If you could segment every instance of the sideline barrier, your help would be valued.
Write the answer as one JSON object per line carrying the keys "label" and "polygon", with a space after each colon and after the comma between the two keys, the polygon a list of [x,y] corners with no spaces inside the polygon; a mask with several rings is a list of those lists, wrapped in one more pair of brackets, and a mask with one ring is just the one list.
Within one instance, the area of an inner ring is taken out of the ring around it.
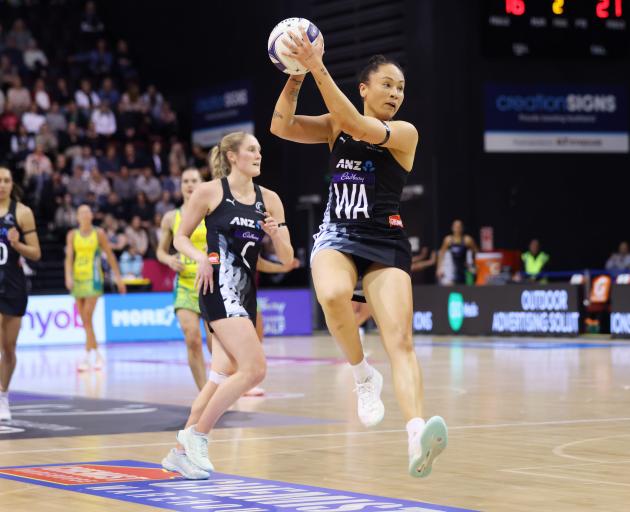
{"label": "sideline barrier", "polygon": [[531,284],[512,284],[503,286],[487,286],[479,287],[459,286],[445,287],[430,285],[415,286],[413,290],[414,305],[413,328],[415,333],[442,334],[488,335],[576,336],[580,330],[580,287],[567,284],[541,285]]}
{"label": "sideline barrier", "polygon": [[[183,339],[173,307],[173,294],[164,292],[121,294],[105,294],[97,303],[93,318],[96,337],[99,342],[126,342]],[[83,326],[73,298],[69,295],[30,296],[18,340],[20,346],[84,344],[85,340]],[[274,289],[258,291],[259,306],[263,315],[265,336],[284,335],[306,335],[312,333],[311,314],[311,295],[309,289]]]}
{"label": "sideline barrier", "polygon": [[621,285],[613,284],[611,291],[611,305],[610,328],[612,337],[617,338],[630,338],[630,285]]}

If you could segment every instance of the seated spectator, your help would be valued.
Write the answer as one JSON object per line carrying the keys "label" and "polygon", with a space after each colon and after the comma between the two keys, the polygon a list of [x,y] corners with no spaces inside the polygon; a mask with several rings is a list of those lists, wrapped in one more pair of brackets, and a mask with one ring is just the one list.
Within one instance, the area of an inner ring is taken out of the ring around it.
{"label": "seated spectator", "polygon": [[149,244],[148,234],[142,224],[142,220],[138,215],[134,215],[129,226],[125,229],[125,234],[127,238],[129,248],[134,250],[134,252],[144,258],[148,250]]}
{"label": "seated spectator", "polygon": [[128,244],[128,241],[123,229],[120,226],[119,220],[114,215],[107,213],[104,217],[102,225],[111,247],[117,258],[119,258],[121,254]]}
{"label": "seated spectator", "polygon": [[103,136],[99,136],[96,131],[94,123],[90,122],[85,132],[85,144],[90,146],[96,158],[101,156],[107,141],[107,138]]}
{"label": "seated spectator", "polygon": [[36,144],[40,144],[44,148],[44,152],[48,154],[56,153],[58,146],[58,142],[57,138],[54,133],[52,133],[45,121],[41,126],[38,133],[36,137]]}
{"label": "seated spectator", "polygon": [[95,130],[98,135],[106,138],[112,136],[117,131],[116,118],[109,105],[108,102],[105,101],[100,104],[98,108],[93,110],[91,117],[91,121],[94,125]]}
{"label": "seated spectator", "polygon": [[26,50],[23,55],[24,65],[31,71],[37,71],[47,67],[48,65],[48,60],[44,52],[38,47],[38,42],[32,38]]}
{"label": "seated spectator", "polygon": [[44,80],[40,78],[36,80],[33,91],[34,102],[41,111],[46,112],[50,109],[51,104],[49,95],[46,89]]}
{"label": "seated spectator", "polygon": [[29,91],[22,83],[21,77],[17,76],[14,81],[13,86],[8,89],[7,96],[7,108],[13,111],[19,116],[28,110],[31,105],[31,96]]}
{"label": "seated spectator", "polygon": [[116,145],[113,143],[109,143],[106,148],[105,155],[99,157],[98,162],[99,169],[107,176],[113,179],[114,175],[118,173],[120,169],[120,159],[118,156]]}
{"label": "seated spectator", "polygon": [[173,201],[177,204],[181,204],[182,199],[181,196],[181,168],[178,164],[170,167],[169,175],[164,181],[163,188],[170,193]]}
{"label": "seated spectator", "polygon": [[185,151],[182,143],[177,141],[172,143],[171,148],[169,154],[169,168],[172,168],[173,166],[177,166],[181,169],[185,169],[187,165],[187,161]]}
{"label": "seated spectator", "polygon": [[15,157],[16,160],[24,160],[28,154],[34,151],[35,147],[35,136],[27,131],[23,125],[19,125],[17,133],[15,133],[11,136],[10,143],[11,152]]}
{"label": "seated spectator", "polygon": [[39,113],[38,106],[34,103],[32,103],[29,108],[22,116],[22,123],[26,129],[28,133],[37,134],[42,126],[45,122],[45,116]]}
{"label": "seated spectator", "polygon": [[7,39],[13,39],[17,48],[18,48],[20,52],[24,52],[29,46],[33,38],[31,32],[26,26],[24,22],[21,18],[17,18],[14,22],[12,26],[11,30],[7,35]]}
{"label": "seated spectator", "polygon": [[81,136],[78,126],[73,122],[69,122],[67,132],[60,132],[58,137],[59,143],[59,150],[63,152],[67,158],[73,160],[76,158],[81,156],[83,146],[85,142],[84,137]]}
{"label": "seated spectator", "polygon": [[52,93],[53,99],[61,105],[65,105],[69,103],[73,98],[69,88],[66,80],[63,76],[57,79],[55,88]]}
{"label": "seated spectator", "polygon": [[619,244],[618,251],[610,256],[606,263],[605,268],[614,274],[618,274],[630,272],[630,248],[627,241],[623,241]]}
{"label": "seated spectator", "polygon": [[178,126],[176,113],[172,110],[170,105],[168,102],[164,102],[161,110],[160,115],[155,124],[156,128],[163,138],[169,138],[177,133]]}
{"label": "seated spectator", "polygon": [[116,109],[117,106],[120,100],[120,94],[118,90],[114,87],[114,83],[111,77],[107,77],[103,79],[102,86],[98,94],[101,102],[107,101],[112,109]]}
{"label": "seated spectator", "polygon": [[85,9],[80,24],[80,29],[83,34],[101,34],[104,30],[104,24],[96,12],[96,5],[94,1],[91,0],[85,3]]}
{"label": "seated spectator", "polygon": [[549,255],[541,250],[539,239],[532,239],[529,245],[528,251],[522,254],[521,258],[523,262],[524,275],[527,280],[533,281],[546,282],[541,276],[542,273],[548,265],[550,259]]}
{"label": "seated spectator", "polygon": [[207,152],[203,148],[203,147],[198,144],[194,144],[192,147],[192,155],[190,159],[190,166],[199,169],[203,168],[208,166],[208,156]]}
{"label": "seated spectator", "polygon": [[64,153],[58,153],[55,160],[55,166],[54,164],[55,171],[59,172],[65,176],[69,176],[71,172],[70,163]]}
{"label": "seated spectator", "polygon": [[67,120],[69,124],[73,123],[76,124],[79,129],[86,129],[89,119],[89,110],[84,110],[79,108],[74,100],[70,100],[64,107],[64,112]]}
{"label": "seated spectator", "polygon": [[143,160],[137,153],[135,147],[132,143],[127,143],[124,147],[124,153],[121,161],[121,165],[127,167],[132,175],[137,174],[139,169],[141,169],[145,167]]}
{"label": "seated spectator", "polygon": [[74,99],[79,109],[88,112],[93,108],[100,104],[100,98],[92,89],[92,84],[89,78],[83,78],[80,82],[80,88],[75,93]]}
{"label": "seated spectator", "polygon": [[121,254],[119,262],[120,270],[123,278],[142,278],[143,263],[143,259],[131,245],[128,245],[126,249]]}
{"label": "seated spectator", "polygon": [[153,206],[147,200],[146,196],[143,191],[138,191],[136,195],[136,200],[135,204],[133,204],[129,213],[131,218],[136,217],[140,218],[144,226],[148,227],[153,216],[154,212]]}
{"label": "seated spectator", "polygon": [[124,81],[129,79],[135,77],[136,73],[129,52],[127,42],[123,39],[119,39],[116,46],[115,63],[115,67],[118,77]]}
{"label": "seated spectator", "polygon": [[81,149],[81,154],[73,159],[72,167],[80,167],[85,173],[89,173],[93,169],[97,167],[97,161],[92,152],[92,148],[88,145],[84,145]]}
{"label": "seated spectator", "polygon": [[161,93],[157,89],[155,85],[152,84],[148,86],[147,90],[143,96],[142,100],[152,118],[157,119],[160,117],[161,112],[164,99]]}
{"label": "seated spectator", "polygon": [[68,191],[71,195],[74,206],[77,207],[86,200],[89,189],[88,181],[86,178],[82,167],[78,166],[74,167],[72,175],[68,181],[67,186]]}
{"label": "seated spectator", "polygon": [[155,212],[152,223],[148,230],[149,242],[149,251],[148,256],[151,258],[156,258],[157,250],[162,234],[161,224],[162,220],[162,214]]}
{"label": "seated spectator", "polygon": [[8,132],[9,133],[13,133],[17,131],[20,124],[20,120],[18,116],[12,111],[8,104],[0,117],[0,131]]}
{"label": "seated spectator", "polygon": [[175,208],[175,204],[172,201],[170,192],[164,190],[160,199],[155,205],[154,209],[156,214],[163,216],[167,212]]}
{"label": "seated spectator", "polygon": [[35,149],[26,159],[25,166],[25,180],[28,181],[34,178],[44,177],[45,176],[50,177],[53,170],[52,163],[46,154],[45,154],[42,146],[36,144]]}
{"label": "seated spectator", "polygon": [[124,203],[130,203],[136,196],[135,178],[131,177],[129,170],[126,166],[122,166],[118,174],[113,179],[113,190]]}
{"label": "seated spectator", "polygon": [[57,207],[54,216],[54,225],[57,232],[61,235],[65,234],[70,229],[77,226],[77,220],[76,209],[73,203],[73,199],[71,193],[66,193],[63,197],[62,203]]}
{"label": "seated spectator", "polygon": [[103,76],[111,73],[113,69],[113,57],[107,46],[106,40],[101,38],[97,41],[96,48],[89,53],[88,60],[88,65],[91,72],[94,76]]}
{"label": "seated spectator", "polygon": [[162,193],[162,188],[158,179],[154,176],[151,167],[145,167],[142,172],[142,173],[136,180],[136,189],[145,193],[147,198],[150,203],[155,203],[160,197]]}
{"label": "seated spectator", "polygon": [[46,122],[52,131],[56,136],[58,132],[66,131],[68,128],[68,123],[64,115],[61,111],[58,101],[53,101],[49,110],[46,115]]}
{"label": "seated spectator", "polygon": [[104,216],[110,215],[117,219],[124,219],[126,216],[126,205],[123,204],[117,194],[113,190],[108,194],[106,202],[102,206],[100,210],[101,217],[106,217]]}
{"label": "seated spectator", "polygon": [[107,201],[107,196],[110,194],[111,190],[109,182],[101,173],[96,166],[91,170],[88,182],[88,190],[96,195],[97,204],[102,205]]}
{"label": "seated spectator", "polygon": [[51,206],[50,210],[52,215],[54,215],[56,209],[63,201],[64,196],[67,194],[67,188],[65,184],[64,176],[60,173],[54,170],[51,176],[51,181],[49,189],[50,195],[51,195],[50,200]]}
{"label": "seated spectator", "polygon": [[167,172],[166,159],[164,154],[162,145],[161,141],[157,140],[152,143],[151,150],[151,166],[153,170],[155,175],[159,177],[165,176]]}
{"label": "seated spectator", "polygon": [[6,39],[5,44],[3,51],[3,55],[6,55],[9,59],[13,66],[15,66],[17,70],[22,70],[24,66],[23,61],[23,57],[22,50],[17,47],[15,38],[9,35]]}
{"label": "seated spectator", "polygon": [[143,102],[140,94],[140,90],[137,84],[132,82],[129,85],[126,91],[122,96],[118,107],[120,115],[120,124],[123,129],[130,128],[138,129],[142,125],[144,116],[148,110],[147,105]]}
{"label": "seated spectator", "polygon": [[16,65],[14,65],[8,55],[2,54],[0,57],[0,87],[7,88],[13,85],[15,81],[19,76],[18,70]]}

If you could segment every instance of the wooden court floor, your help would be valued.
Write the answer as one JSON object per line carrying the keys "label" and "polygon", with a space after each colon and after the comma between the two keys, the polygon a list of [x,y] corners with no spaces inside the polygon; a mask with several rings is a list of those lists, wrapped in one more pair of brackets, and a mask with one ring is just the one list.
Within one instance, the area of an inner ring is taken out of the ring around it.
{"label": "wooden court floor", "polygon": [[[351,374],[329,336],[270,338],[265,345],[270,360],[265,398],[243,398],[237,405],[238,410],[292,415],[330,420],[323,424],[282,427],[227,428],[216,430],[210,445],[211,458],[219,472],[485,511],[630,511],[630,343],[584,340],[449,338],[415,337],[417,351],[424,368],[427,415],[442,414],[450,427],[450,445],[426,481],[406,477],[406,436],[404,424],[395,402],[386,357],[376,335],[369,335],[366,345],[371,352],[371,360],[385,375],[386,420],[372,430],[365,430],[357,420]],[[78,376],[73,367],[81,351],[74,348],[21,349],[12,390],[187,405],[196,394],[182,343],[116,345],[108,347],[106,371]],[[124,459],[159,462],[174,441],[173,432],[142,433],[14,440],[0,440],[0,466],[29,465]],[[0,511],[143,511],[151,507],[0,479]]]}

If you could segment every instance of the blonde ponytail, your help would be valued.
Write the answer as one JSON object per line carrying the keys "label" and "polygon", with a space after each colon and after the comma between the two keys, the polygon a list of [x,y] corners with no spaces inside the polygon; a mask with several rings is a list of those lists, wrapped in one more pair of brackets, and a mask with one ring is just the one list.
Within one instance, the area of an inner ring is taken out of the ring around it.
{"label": "blonde ponytail", "polygon": [[231,171],[231,165],[226,154],[230,151],[237,153],[244,139],[248,134],[244,132],[232,132],[223,137],[217,146],[213,147],[209,155],[209,163],[213,179],[220,179],[229,175]]}

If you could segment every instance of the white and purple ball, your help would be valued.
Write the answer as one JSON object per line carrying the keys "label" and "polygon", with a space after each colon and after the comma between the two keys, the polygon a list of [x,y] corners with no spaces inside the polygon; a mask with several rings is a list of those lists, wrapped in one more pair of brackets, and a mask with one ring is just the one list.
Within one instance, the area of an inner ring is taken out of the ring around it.
{"label": "white and purple ball", "polygon": [[[304,18],[287,18],[276,25],[269,36],[268,43],[268,54],[273,64],[286,74],[294,75],[299,74],[304,74],[308,72],[298,61],[290,57],[283,55],[283,53],[290,53],[284,42],[290,40],[288,32],[292,31],[299,35],[300,33],[300,28],[304,28],[311,43],[318,44],[323,44],[323,37],[317,27],[311,22]],[[314,43],[319,36],[320,42]]]}

